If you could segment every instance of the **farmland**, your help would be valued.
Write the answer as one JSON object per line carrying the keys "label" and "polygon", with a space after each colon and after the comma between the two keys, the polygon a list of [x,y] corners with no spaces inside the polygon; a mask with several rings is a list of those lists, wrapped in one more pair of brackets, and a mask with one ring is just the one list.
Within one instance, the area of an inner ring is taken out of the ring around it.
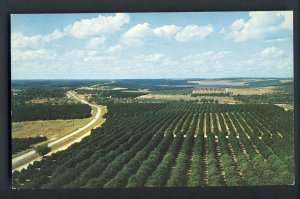
{"label": "farmland", "polygon": [[[182,80],[127,80],[83,83],[79,82],[62,85],[57,87],[69,92],[76,93],[78,97],[98,106],[106,106],[102,126],[91,130],[90,135],[62,150],[45,156],[39,161],[35,161],[25,169],[12,172],[13,188],[114,188],[147,187],[190,187],[213,186],[258,185],[278,185],[294,183],[294,132],[293,91],[290,81],[258,80],[233,80],[229,82],[238,81],[236,89],[249,89],[256,88],[263,89],[273,84],[274,89],[268,94],[236,93],[230,91],[231,87],[220,87],[220,83],[212,87],[199,87]],[[53,121],[53,127],[65,124],[71,124],[69,120],[49,120],[38,121],[13,122],[13,137],[36,137],[36,133],[29,133],[40,123]],[[56,102],[63,100],[62,104],[49,101],[37,104],[31,103],[38,97],[30,98],[22,94],[18,104],[37,107],[42,105],[58,107],[71,106],[81,104],[72,104],[65,94],[61,96],[51,96]],[[39,99],[45,99],[44,93]],[[90,118],[76,120],[86,121]],[[67,127],[64,132],[67,136]],[[84,113],[79,116],[84,118]],[[36,89],[33,85],[30,89]],[[61,136],[56,132],[55,136]]]}
{"label": "farmland", "polygon": [[68,149],[44,158],[41,162],[36,162],[23,172],[13,172],[14,186],[18,187],[53,188],[75,188],[84,187],[88,188],[111,187],[166,187],[232,185],[255,185],[278,184],[293,184],[294,159],[293,152],[293,114],[273,105],[225,105],[178,103],[170,103],[168,104],[112,104],[108,106],[107,120],[102,127],[94,130],[91,135]]}

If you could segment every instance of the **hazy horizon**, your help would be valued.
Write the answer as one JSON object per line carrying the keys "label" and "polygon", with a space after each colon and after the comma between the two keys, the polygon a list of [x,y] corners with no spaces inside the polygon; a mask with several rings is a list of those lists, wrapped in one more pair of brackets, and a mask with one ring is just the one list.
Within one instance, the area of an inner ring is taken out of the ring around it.
{"label": "hazy horizon", "polygon": [[100,79],[11,79],[11,81],[26,80],[42,80],[40,81],[47,80],[186,80],[190,79],[201,80],[206,80],[231,79],[294,79],[294,77],[230,77],[212,78],[196,78],[190,77],[192,78],[122,78],[124,79],[120,78]]}

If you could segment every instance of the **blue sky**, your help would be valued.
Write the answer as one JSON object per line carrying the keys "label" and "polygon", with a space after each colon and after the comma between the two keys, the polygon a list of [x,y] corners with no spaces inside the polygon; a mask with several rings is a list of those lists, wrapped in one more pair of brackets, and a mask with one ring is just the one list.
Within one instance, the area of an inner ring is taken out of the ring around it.
{"label": "blue sky", "polygon": [[94,14],[15,14],[11,16],[11,63],[12,79],[115,79],[138,78],[211,78],[234,77],[293,77],[293,20],[291,11],[270,11],[266,12],[217,12],[187,13],[116,13]]}

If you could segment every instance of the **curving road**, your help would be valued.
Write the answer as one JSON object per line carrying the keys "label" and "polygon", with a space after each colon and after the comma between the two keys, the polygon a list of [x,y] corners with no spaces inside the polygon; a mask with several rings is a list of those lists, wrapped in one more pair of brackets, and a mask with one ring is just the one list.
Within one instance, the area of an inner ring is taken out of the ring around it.
{"label": "curving road", "polygon": [[[89,103],[86,101],[76,96],[73,92],[69,91],[68,94],[74,98],[78,100],[82,103],[87,104],[92,107],[95,107],[97,111],[95,117],[89,123],[82,127],[68,134],[49,143],[48,144],[49,147],[60,143],[81,132],[92,126],[99,118],[101,114],[101,109],[99,106]],[[12,166],[24,159],[34,155],[36,152],[35,150],[31,150],[31,151],[12,159]],[[22,167],[21,165],[20,167]]]}

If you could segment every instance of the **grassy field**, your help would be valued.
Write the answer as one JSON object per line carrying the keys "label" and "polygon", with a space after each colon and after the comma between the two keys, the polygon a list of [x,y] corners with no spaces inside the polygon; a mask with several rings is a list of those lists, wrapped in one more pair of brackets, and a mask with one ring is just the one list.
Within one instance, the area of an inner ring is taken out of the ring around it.
{"label": "grassy field", "polygon": [[52,139],[60,137],[65,135],[83,126],[93,119],[91,118],[87,118],[85,119],[63,120],[54,120],[40,121],[36,121],[16,122],[12,123],[12,138],[16,138],[35,137],[41,135],[45,135],[48,139]]}
{"label": "grassy field", "polygon": [[247,82],[243,81],[239,81],[225,80],[201,80],[199,81],[188,81],[188,83],[191,83],[201,85],[220,85],[237,86],[242,86],[246,85]]}
{"label": "grassy field", "polygon": [[225,90],[227,89],[221,88],[214,88],[208,89],[210,88],[206,89],[208,88],[199,88],[195,89],[191,92],[196,94],[199,93],[210,93],[208,94],[215,93],[220,93],[229,92]]}
{"label": "grassy field", "polygon": [[[65,120],[53,120],[37,121],[15,122],[12,123],[12,138],[16,138],[35,137],[41,135],[45,135],[48,139],[48,140],[57,138],[65,135],[83,126],[89,122],[94,118],[92,117],[88,118],[81,119]],[[102,119],[103,121],[102,115],[107,112],[107,108],[105,106],[101,106],[101,117],[99,121],[98,121],[96,125],[99,123],[103,123]],[[92,110],[92,114],[94,117],[95,113],[95,108],[93,108]]]}
{"label": "grassy field", "polygon": [[145,95],[137,97],[139,100],[139,98],[142,99],[157,99],[172,100],[186,100],[190,99],[190,96],[188,95],[176,95],[160,94],[149,94]]}
{"label": "grassy field", "polygon": [[245,95],[259,95],[263,94],[276,92],[276,88],[277,89],[279,88],[276,86],[267,86],[265,87],[249,88],[225,88],[229,91],[227,92],[233,93],[233,95],[238,95],[236,94]]}
{"label": "grassy field", "polygon": [[[70,120],[59,120],[43,121],[27,122],[23,122],[13,123],[13,127],[15,124],[15,130],[13,129],[12,138],[30,137],[34,137],[38,135],[31,133],[36,128],[40,128],[42,122],[43,126],[48,126],[47,132],[46,130],[43,135],[47,136],[48,140],[42,143],[35,144],[30,148],[13,155],[12,154],[12,158],[14,158],[32,150],[32,148],[44,143],[49,143],[50,141],[63,136],[83,126],[89,122],[93,118],[89,118],[81,120],[82,119]],[[107,120],[103,116],[107,111],[107,106],[101,106],[101,111],[100,118],[96,121],[94,125],[64,141],[58,144],[54,145],[51,152],[47,155],[50,155],[59,151],[67,149],[68,147],[77,142],[80,142],[83,138],[91,134],[91,130],[99,127]],[[21,168],[20,170],[27,167],[27,164],[23,167],[19,167],[22,165],[29,162],[32,164],[31,160],[39,160],[41,159],[37,154],[31,157],[26,158],[14,165],[12,169]],[[95,113],[95,108],[93,108],[93,116]],[[25,125],[21,125],[21,123],[28,123]],[[73,126],[73,120],[74,122],[74,129]],[[59,132],[61,133],[56,133]]]}
{"label": "grassy field", "polygon": [[224,104],[233,104],[238,102],[232,97],[220,96],[202,96],[192,97],[189,95],[176,95],[158,94],[147,94],[149,95],[144,95],[137,98],[142,99],[151,99],[168,100],[175,100],[173,101],[180,100],[198,100],[200,101],[202,99],[211,99],[218,100],[219,103]]}
{"label": "grassy field", "polygon": [[77,103],[77,101],[72,98],[65,97],[63,98],[36,98],[26,101],[26,103],[39,104],[47,103],[56,104],[62,104],[69,103],[67,104]]}
{"label": "grassy field", "polygon": [[293,82],[293,80],[280,80],[281,83],[289,83]]}

